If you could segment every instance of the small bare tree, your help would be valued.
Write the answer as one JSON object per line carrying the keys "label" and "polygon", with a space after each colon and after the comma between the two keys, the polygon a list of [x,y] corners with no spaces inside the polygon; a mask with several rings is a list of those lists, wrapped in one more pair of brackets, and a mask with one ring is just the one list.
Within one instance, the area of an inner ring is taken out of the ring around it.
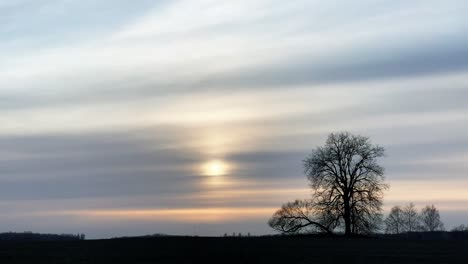
{"label": "small bare tree", "polygon": [[403,223],[404,231],[409,232],[413,232],[417,231],[420,226],[419,219],[415,206],[413,203],[411,203],[404,207],[402,212],[403,218]]}
{"label": "small bare tree", "polygon": [[313,202],[306,200],[295,200],[297,201],[285,203],[270,219],[268,223],[272,228],[283,233],[313,233],[317,232],[319,233],[323,232],[327,233],[331,233],[333,222],[326,220],[326,217],[319,215],[318,211],[314,210]]}
{"label": "small bare tree", "polygon": [[394,206],[391,210],[388,216],[385,220],[386,229],[386,233],[395,234],[399,234],[403,232],[404,230],[404,220],[403,211],[401,207],[399,206]]}
{"label": "small bare tree", "polygon": [[440,220],[440,216],[439,212],[434,205],[429,206],[429,205],[422,209],[420,217],[421,223],[421,229],[425,231],[429,231],[431,232],[443,230],[444,228],[443,222]]}
{"label": "small bare tree", "polygon": [[461,225],[456,226],[451,229],[452,232],[467,232],[468,230],[468,225],[461,224]]}

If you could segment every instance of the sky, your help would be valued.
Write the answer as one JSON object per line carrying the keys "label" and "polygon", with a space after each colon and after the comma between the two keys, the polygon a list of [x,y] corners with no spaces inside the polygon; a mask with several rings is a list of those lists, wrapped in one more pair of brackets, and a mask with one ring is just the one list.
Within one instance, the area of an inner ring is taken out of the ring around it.
{"label": "sky", "polygon": [[280,0],[197,1],[103,0],[0,0],[0,231],[29,231],[53,233],[85,233],[89,239],[161,233],[212,236],[242,232],[257,235],[273,233],[267,224],[268,219],[284,202],[311,197],[301,161],[316,147],[323,145],[329,133],[345,131],[370,137],[372,142],[386,147],[386,157],[381,160],[390,189],[384,195],[384,209],[413,202],[421,209],[425,204],[435,204],[447,228],[460,224],[468,224],[468,20],[468,4],[462,0],[433,1],[377,0],[344,1]]}

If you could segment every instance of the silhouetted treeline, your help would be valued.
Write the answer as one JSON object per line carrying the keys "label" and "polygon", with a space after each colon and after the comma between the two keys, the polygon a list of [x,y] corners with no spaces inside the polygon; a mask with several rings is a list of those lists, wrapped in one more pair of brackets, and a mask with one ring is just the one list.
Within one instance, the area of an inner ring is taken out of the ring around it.
{"label": "silhouetted treeline", "polygon": [[5,233],[0,233],[0,241],[65,241],[82,240],[86,239],[84,234],[45,234],[29,232],[7,232]]}
{"label": "silhouetted treeline", "polygon": [[[129,239],[142,238],[146,238],[163,237],[178,237],[178,235],[171,235],[163,233],[154,233],[156,234],[151,234],[139,236],[125,236],[113,237],[110,239]],[[183,237],[185,236],[180,236]]]}

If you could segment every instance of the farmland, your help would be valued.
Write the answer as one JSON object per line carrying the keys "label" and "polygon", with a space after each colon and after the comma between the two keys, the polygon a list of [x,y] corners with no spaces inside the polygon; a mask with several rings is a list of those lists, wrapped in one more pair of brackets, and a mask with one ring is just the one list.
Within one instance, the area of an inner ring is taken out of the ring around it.
{"label": "farmland", "polygon": [[58,241],[0,241],[0,263],[7,263],[465,263],[468,258],[468,240],[443,239],[431,240],[407,239],[358,238],[332,238],[297,236],[275,236],[271,237],[151,237],[96,240]]}

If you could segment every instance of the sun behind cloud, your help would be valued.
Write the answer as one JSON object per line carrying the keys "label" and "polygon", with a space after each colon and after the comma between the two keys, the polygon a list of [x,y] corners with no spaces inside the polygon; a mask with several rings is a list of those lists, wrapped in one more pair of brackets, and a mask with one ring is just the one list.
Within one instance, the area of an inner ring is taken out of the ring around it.
{"label": "sun behind cloud", "polygon": [[209,176],[221,176],[227,174],[229,167],[227,163],[221,160],[211,160],[203,164],[202,169],[203,174]]}

